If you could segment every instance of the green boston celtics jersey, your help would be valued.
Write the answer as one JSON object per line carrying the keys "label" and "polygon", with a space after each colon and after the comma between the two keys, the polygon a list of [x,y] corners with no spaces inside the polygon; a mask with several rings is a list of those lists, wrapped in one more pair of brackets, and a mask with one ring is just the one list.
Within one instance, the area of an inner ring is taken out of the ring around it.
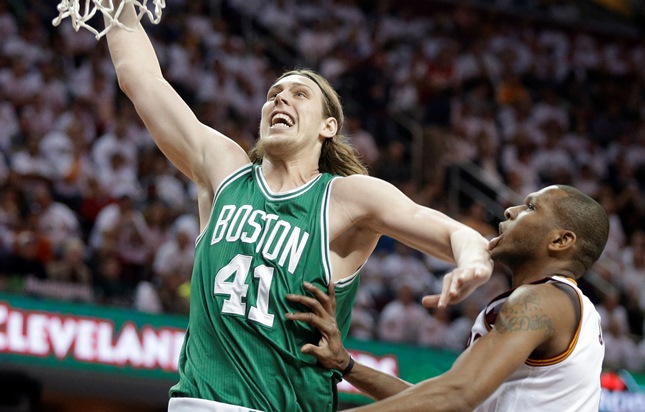
{"label": "green boston celtics jersey", "polygon": [[[317,366],[315,358],[301,353],[300,348],[306,343],[318,343],[320,335],[318,331],[304,323],[287,320],[284,313],[308,309],[285,299],[288,293],[308,294],[302,284],[307,280],[326,292],[331,276],[329,252],[328,213],[329,196],[334,176],[323,173],[302,187],[283,193],[271,193],[259,165],[247,165],[228,176],[215,195],[213,209],[207,226],[197,240],[191,287],[189,323],[179,361],[180,382],[170,389],[170,396],[185,396],[212,400],[267,411],[332,411],[336,409],[336,381],[338,373]],[[336,289],[338,324],[344,336],[349,328],[351,306],[355,298],[358,281],[358,273],[338,285]]]}

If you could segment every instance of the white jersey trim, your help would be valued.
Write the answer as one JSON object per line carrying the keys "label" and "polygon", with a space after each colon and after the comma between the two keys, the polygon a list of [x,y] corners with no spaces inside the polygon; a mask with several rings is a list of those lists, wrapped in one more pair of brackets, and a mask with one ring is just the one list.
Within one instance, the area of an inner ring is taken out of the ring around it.
{"label": "white jersey trim", "polygon": [[174,397],[169,400],[168,408],[168,412],[263,412],[263,411],[235,405],[203,399],[184,397]]}

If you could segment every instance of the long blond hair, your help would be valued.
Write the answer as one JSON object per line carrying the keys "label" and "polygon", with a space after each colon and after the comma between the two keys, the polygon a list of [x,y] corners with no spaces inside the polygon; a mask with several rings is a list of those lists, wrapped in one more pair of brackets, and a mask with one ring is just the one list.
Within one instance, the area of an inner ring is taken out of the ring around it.
{"label": "long blond hair", "polygon": [[[320,172],[343,176],[355,174],[368,174],[367,168],[362,162],[357,152],[351,145],[347,136],[341,133],[344,123],[344,114],[340,98],[336,92],[326,79],[316,72],[309,69],[295,69],[284,72],[276,81],[276,82],[288,76],[295,75],[305,76],[317,84],[323,95],[323,116],[336,118],[338,125],[337,134],[330,138],[325,139],[322,145],[318,166]],[[261,163],[265,152],[261,138],[248,154],[253,163]]]}

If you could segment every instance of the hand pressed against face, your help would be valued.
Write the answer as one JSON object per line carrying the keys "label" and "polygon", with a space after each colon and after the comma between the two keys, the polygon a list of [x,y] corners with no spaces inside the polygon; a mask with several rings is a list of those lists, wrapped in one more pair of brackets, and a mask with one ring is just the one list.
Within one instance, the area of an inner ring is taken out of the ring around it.
{"label": "hand pressed against face", "polygon": [[505,212],[506,220],[499,225],[499,236],[490,241],[489,247],[492,259],[512,265],[517,262],[528,259],[535,259],[547,253],[548,236],[554,228],[553,203],[567,194],[555,186],[550,186],[537,192],[529,194],[525,199],[523,204],[508,208]]}
{"label": "hand pressed against face", "polygon": [[260,136],[266,148],[276,147],[289,148],[293,150],[300,148],[308,149],[322,144],[323,139],[333,137],[337,131],[337,121],[332,117],[325,117],[325,106],[323,93],[314,81],[305,76],[297,75],[291,75],[277,81],[269,90],[267,94],[267,100],[262,108],[262,115],[260,129]]}

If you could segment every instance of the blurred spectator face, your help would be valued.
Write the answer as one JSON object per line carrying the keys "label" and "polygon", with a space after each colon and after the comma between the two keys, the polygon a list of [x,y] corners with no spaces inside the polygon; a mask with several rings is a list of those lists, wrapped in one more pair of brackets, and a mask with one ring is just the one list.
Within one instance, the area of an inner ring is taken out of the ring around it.
{"label": "blurred spectator face", "polygon": [[85,250],[83,243],[78,239],[74,238],[68,240],[65,244],[64,257],[67,261],[71,263],[75,263],[82,262],[84,258],[84,248]]}
{"label": "blurred spectator face", "polygon": [[104,278],[111,280],[119,280],[120,278],[122,267],[120,261],[115,257],[107,257],[103,263],[102,268],[102,273]]}
{"label": "blurred spectator face", "polygon": [[38,248],[36,235],[30,231],[24,231],[19,233],[16,237],[15,244],[16,254],[21,256],[27,259],[36,259]]}
{"label": "blurred spectator face", "polygon": [[414,295],[412,287],[404,284],[398,290],[397,296],[400,301],[405,305],[410,304],[415,301],[414,300]]}
{"label": "blurred spectator face", "polygon": [[178,245],[183,249],[184,248],[188,245],[190,244],[191,240],[190,236],[188,232],[181,230],[183,231],[178,231],[176,237]]}

